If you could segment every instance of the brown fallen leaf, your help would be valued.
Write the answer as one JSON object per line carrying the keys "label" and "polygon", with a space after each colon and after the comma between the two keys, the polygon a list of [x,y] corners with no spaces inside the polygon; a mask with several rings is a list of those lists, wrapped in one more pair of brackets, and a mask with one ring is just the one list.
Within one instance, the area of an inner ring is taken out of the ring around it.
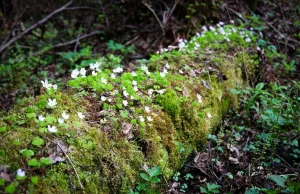
{"label": "brown fallen leaf", "polygon": [[4,180],[7,182],[11,182],[10,176],[6,173],[5,172],[1,172],[0,174],[0,178],[6,179]]}
{"label": "brown fallen leaf", "polygon": [[125,136],[126,134],[127,139],[131,139],[133,138],[133,134],[132,131],[133,125],[129,123],[123,122],[121,125],[122,131]]}

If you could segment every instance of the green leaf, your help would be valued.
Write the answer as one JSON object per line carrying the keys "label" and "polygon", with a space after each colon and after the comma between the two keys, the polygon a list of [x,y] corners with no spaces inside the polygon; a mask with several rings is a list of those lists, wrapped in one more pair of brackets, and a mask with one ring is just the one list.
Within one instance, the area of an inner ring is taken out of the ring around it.
{"label": "green leaf", "polygon": [[38,177],[37,176],[33,176],[32,178],[31,176],[31,182],[36,185],[38,184]]}
{"label": "green leaf", "polygon": [[39,132],[44,133],[46,133],[47,132],[47,128],[39,128]]}
{"label": "green leaf", "polygon": [[152,177],[150,181],[152,183],[156,183],[160,182],[160,179],[157,177]]}
{"label": "green leaf", "polygon": [[32,144],[38,147],[39,147],[44,144],[44,140],[37,136],[37,138],[36,136],[32,142]]}
{"label": "green leaf", "polygon": [[26,116],[27,118],[32,119],[30,118],[35,118],[36,117],[36,113],[27,113]]}
{"label": "green leaf", "polygon": [[11,184],[4,188],[6,189],[4,189],[5,193],[13,194],[11,193],[14,193],[16,190],[17,185],[18,187],[18,182],[12,182]]}
{"label": "green leaf", "polygon": [[34,155],[34,152],[31,150],[24,149],[20,150],[20,153],[25,157],[30,157]]}
{"label": "green leaf", "polygon": [[39,167],[40,163],[38,162],[36,158],[34,158],[28,161],[28,166],[37,167]]}
{"label": "green leaf", "polygon": [[147,172],[151,178],[152,177],[157,176],[161,174],[160,168],[158,167],[152,167],[152,168],[147,170]]}
{"label": "green leaf", "polygon": [[132,119],[131,122],[131,124],[136,124],[137,123],[136,119]]}
{"label": "green leaf", "polygon": [[46,127],[47,126],[46,122],[44,122],[40,121],[39,124],[40,127]]}
{"label": "green leaf", "polygon": [[7,127],[6,126],[2,126],[1,128],[0,126],[0,133],[5,133],[7,129]]}
{"label": "green leaf", "polygon": [[49,158],[42,157],[41,159],[40,157],[40,164],[45,166],[48,165],[52,164],[52,160]]}
{"label": "green leaf", "polygon": [[0,181],[0,186],[3,186],[5,183],[5,179],[1,178]]}
{"label": "green leaf", "polygon": [[149,181],[150,181],[150,180],[149,176],[145,173],[140,173],[140,175],[144,180]]}
{"label": "green leaf", "polygon": [[213,184],[207,183],[207,187],[209,191],[219,189],[220,186],[216,184]]}
{"label": "green leaf", "polygon": [[14,145],[19,146],[20,145],[20,141],[18,140],[14,140],[13,143]]}
{"label": "green leaf", "polygon": [[3,157],[5,154],[6,153],[2,150],[0,150],[0,157]]}
{"label": "green leaf", "polygon": [[45,119],[46,123],[48,124],[52,124],[57,122],[56,118],[49,116],[48,115]]}
{"label": "green leaf", "polygon": [[[296,139],[292,141],[291,144],[293,146],[298,147],[298,140]],[[0,131],[1,131],[1,130],[0,129]]]}
{"label": "green leaf", "polygon": [[266,178],[273,181],[275,182],[275,183],[283,188],[285,187],[285,182],[287,178],[287,176],[274,175],[270,175]]}
{"label": "green leaf", "polygon": [[256,188],[251,188],[244,193],[246,194],[259,194],[259,190]]}
{"label": "green leaf", "polygon": [[200,189],[202,193],[208,193],[207,189],[206,188],[201,186]]}
{"label": "green leaf", "polygon": [[257,84],[255,88],[256,90],[260,90],[264,87],[264,83],[260,83],[258,84]]}
{"label": "green leaf", "polygon": [[122,109],[122,104],[117,104],[117,108]]}

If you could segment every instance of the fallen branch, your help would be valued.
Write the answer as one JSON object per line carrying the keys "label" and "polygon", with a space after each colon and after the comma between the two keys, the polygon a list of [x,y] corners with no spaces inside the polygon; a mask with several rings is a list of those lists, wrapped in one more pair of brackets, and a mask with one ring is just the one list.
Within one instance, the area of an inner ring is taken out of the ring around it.
{"label": "fallen branch", "polygon": [[7,43],[0,47],[0,53],[1,53],[11,45],[16,42],[16,41],[20,39],[25,35],[32,31],[34,29],[41,25],[47,21],[53,16],[56,14],[61,12],[67,9],[67,7],[73,3],[73,0],[70,0],[69,2],[60,8],[54,11],[48,15],[47,16],[36,23],[27,28],[27,29],[18,35],[7,42]]}
{"label": "fallen branch", "polygon": [[150,6],[150,5],[145,2],[142,3],[152,12],[152,13],[155,17],[157,21],[158,22],[160,27],[163,34],[163,36],[165,36],[165,32],[163,24],[161,22],[155,12]]}
{"label": "fallen branch", "polygon": [[75,39],[68,42],[56,44],[57,45],[52,46],[52,48],[57,48],[62,47],[73,44],[80,41],[82,39],[87,38],[96,34],[100,33],[100,31],[95,31],[91,32],[91,33],[80,36],[77,36],[79,37]]}

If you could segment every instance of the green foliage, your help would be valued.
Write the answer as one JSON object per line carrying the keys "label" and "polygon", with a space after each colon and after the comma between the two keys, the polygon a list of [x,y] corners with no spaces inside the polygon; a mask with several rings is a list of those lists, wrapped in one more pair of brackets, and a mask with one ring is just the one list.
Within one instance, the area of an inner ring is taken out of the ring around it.
{"label": "green foliage", "polygon": [[[162,173],[159,167],[155,166],[154,167],[146,169],[146,172],[144,172],[140,173],[140,177],[143,179],[141,181],[137,183],[137,185],[136,189],[138,192],[134,192],[137,193],[139,193],[139,192],[143,193],[157,193],[155,186],[155,185],[161,181],[159,178],[159,177]],[[131,193],[135,193],[132,191]]]}
{"label": "green foliage", "polygon": [[111,40],[107,42],[108,51],[109,50],[116,52],[114,51],[120,51],[122,55],[123,54],[134,54],[135,52],[135,50],[133,49],[135,49],[133,45],[127,47],[122,44],[118,43],[116,43],[112,40]]}
{"label": "green foliage", "polygon": [[201,185],[200,189],[202,193],[211,194],[216,193],[220,193],[219,190],[220,186],[216,184],[212,183],[208,183],[207,182],[206,187],[202,187]]}

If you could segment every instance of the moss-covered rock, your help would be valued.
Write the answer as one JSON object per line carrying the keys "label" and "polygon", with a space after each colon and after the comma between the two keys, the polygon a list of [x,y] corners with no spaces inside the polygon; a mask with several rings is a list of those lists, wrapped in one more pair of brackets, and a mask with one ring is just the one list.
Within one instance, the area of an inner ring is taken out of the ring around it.
{"label": "moss-covered rock", "polygon": [[[45,90],[45,94],[24,101],[17,105],[6,114],[1,113],[0,126],[1,139],[0,144],[0,170],[9,176],[0,187],[4,189],[12,182],[19,182],[16,188],[19,192],[46,193],[127,193],[139,180],[139,173],[147,167],[159,166],[166,179],[181,167],[188,155],[205,142],[206,137],[210,130],[217,126],[225,112],[237,105],[237,99],[228,90],[236,85],[243,86],[247,84],[241,71],[247,69],[247,75],[251,76],[255,68],[254,62],[245,51],[250,48],[247,44],[242,47],[243,51],[236,49],[236,53],[231,54],[221,46],[207,54],[206,49],[171,51],[162,55],[153,56],[149,65],[157,71],[151,72],[144,65],[135,72],[119,74],[120,69],[112,74],[110,70],[99,71],[97,75],[92,75],[71,80],[68,84],[74,89],[64,92],[60,92],[53,89]],[[25,180],[19,180],[15,173],[19,169],[25,170],[26,175]],[[57,104],[53,107],[49,107],[49,99],[57,99]],[[38,183],[31,180],[34,176],[38,178]],[[200,43],[204,41],[201,36],[197,41]],[[225,40],[219,40],[219,44],[223,44]],[[206,35],[215,41],[214,36]],[[204,48],[211,49],[207,43]],[[57,132],[52,133],[55,125]]]}

